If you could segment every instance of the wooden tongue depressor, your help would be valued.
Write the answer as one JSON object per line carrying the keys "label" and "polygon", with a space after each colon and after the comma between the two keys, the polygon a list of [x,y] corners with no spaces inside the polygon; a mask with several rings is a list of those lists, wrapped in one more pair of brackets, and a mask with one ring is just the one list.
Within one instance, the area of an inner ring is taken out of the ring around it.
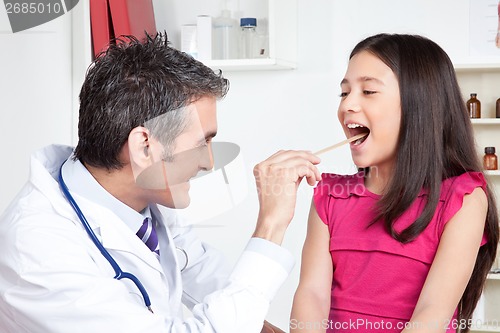
{"label": "wooden tongue depressor", "polygon": [[368,135],[368,133],[362,133],[352,137],[335,144],[328,147],[322,149],[318,151],[313,153],[315,155],[323,154],[324,153],[334,149],[351,142],[355,141]]}

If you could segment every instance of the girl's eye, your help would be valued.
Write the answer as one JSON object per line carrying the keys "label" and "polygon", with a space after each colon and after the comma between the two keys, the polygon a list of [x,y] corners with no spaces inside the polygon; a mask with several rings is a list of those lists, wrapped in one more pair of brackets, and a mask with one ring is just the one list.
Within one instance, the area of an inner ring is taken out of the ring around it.
{"label": "girl's eye", "polygon": [[364,90],[363,92],[365,95],[369,95],[374,94],[377,92],[375,91]]}
{"label": "girl's eye", "polygon": [[339,97],[343,98],[341,97],[345,97],[349,94],[346,92],[341,92],[339,96]]}

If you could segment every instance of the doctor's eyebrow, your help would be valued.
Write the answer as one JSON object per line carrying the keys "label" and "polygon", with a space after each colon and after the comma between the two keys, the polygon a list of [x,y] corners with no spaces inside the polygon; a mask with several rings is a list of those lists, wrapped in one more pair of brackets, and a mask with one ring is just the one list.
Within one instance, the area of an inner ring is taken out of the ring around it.
{"label": "doctor's eyebrow", "polygon": [[211,131],[206,134],[204,138],[200,139],[199,144],[200,145],[204,144],[205,143],[209,140],[214,138],[217,134],[217,131]]}

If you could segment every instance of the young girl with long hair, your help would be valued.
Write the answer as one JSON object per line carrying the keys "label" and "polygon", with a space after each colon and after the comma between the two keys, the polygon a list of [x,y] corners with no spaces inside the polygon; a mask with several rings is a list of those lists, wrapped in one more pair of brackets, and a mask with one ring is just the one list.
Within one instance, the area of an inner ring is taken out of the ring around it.
{"label": "young girl with long hair", "polygon": [[290,324],[291,332],[468,332],[472,314],[481,294],[485,280],[495,258],[499,234],[497,211],[493,192],[484,177],[475,147],[473,132],[452,64],[448,56],[436,43],[422,36],[395,34],[379,34],[362,40],[352,51],[345,76],[341,83],[341,100],[338,111],[338,117],[347,137],[368,132],[366,137],[353,142],[350,147],[353,160],[360,171],[354,175],[324,174],[314,193],[303,252],[300,282],[295,295]]}

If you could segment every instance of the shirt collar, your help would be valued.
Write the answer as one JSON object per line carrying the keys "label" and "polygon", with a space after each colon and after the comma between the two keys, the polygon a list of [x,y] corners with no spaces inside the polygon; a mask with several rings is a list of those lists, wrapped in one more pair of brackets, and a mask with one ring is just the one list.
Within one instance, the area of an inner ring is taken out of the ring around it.
{"label": "shirt collar", "polygon": [[139,230],[145,217],[151,217],[151,212],[148,206],[141,214],[125,204],[106,191],[96,180],[79,160],[74,160],[72,154],[64,164],[62,168],[64,177],[64,181],[71,192],[99,205],[109,209],[113,212],[135,233]]}
{"label": "shirt collar", "polygon": [[[346,199],[353,195],[360,197],[370,197],[379,200],[382,196],[382,195],[374,193],[369,190],[365,187],[365,171],[360,171],[357,173],[352,175],[348,175],[326,174],[321,177],[329,177],[336,180],[334,181],[334,185],[329,187],[329,194],[334,197]],[[428,195],[428,189],[421,189],[417,197],[422,197]]]}
{"label": "shirt collar", "polygon": [[148,218],[152,218],[151,210],[149,206],[147,206],[144,210],[139,213],[142,215],[143,219]]}

